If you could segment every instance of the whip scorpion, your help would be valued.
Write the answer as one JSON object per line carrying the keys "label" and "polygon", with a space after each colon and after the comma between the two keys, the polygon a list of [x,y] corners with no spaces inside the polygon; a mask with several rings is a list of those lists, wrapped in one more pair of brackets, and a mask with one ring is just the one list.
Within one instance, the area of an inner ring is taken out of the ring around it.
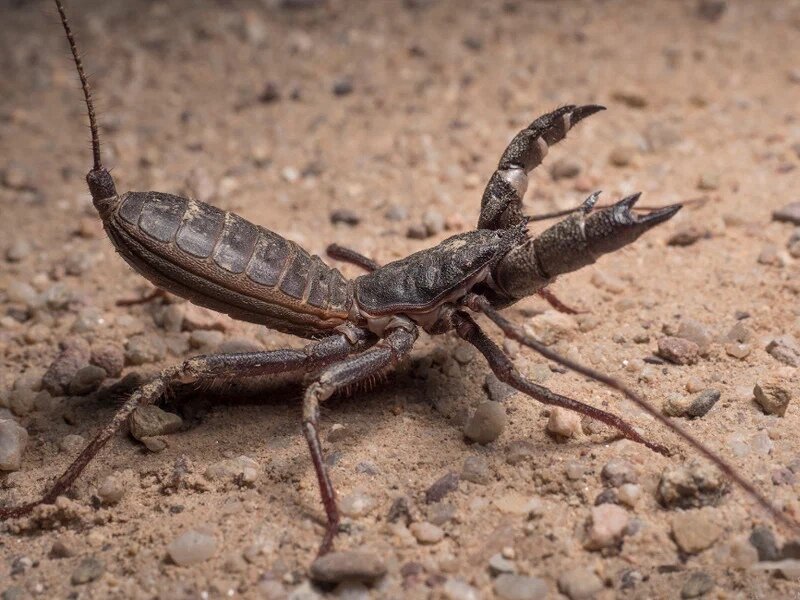
{"label": "whip scorpion", "polygon": [[560,356],[504,317],[501,311],[538,292],[558,305],[546,288],[558,277],[593,263],[600,257],[632,243],[647,231],[673,217],[682,205],[636,211],[637,193],[606,207],[596,208],[597,192],[566,217],[535,237],[528,233],[529,220],[521,208],[531,171],[575,125],[604,108],[596,105],[563,106],[536,119],[511,140],[484,191],[476,229],[450,237],[437,245],[383,266],[349,249],[331,246],[330,255],[359,265],[369,272],[351,280],[289,239],[201,201],[156,191],[118,193],[112,175],[102,164],[97,121],[86,76],[61,1],[55,0],[80,78],[91,129],[93,165],[86,178],[93,202],[115,250],[132,268],[162,289],[229,316],[310,340],[304,348],[193,357],[165,370],[133,393],[38,502],[0,509],[3,519],[23,515],[39,504],[50,503],[63,494],[137,407],[158,402],[172,384],[201,383],[220,378],[260,376],[294,371],[314,374],[302,401],[302,429],[309,449],[328,523],[319,554],[328,552],[339,529],[339,510],[319,438],[319,406],[339,390],[383,372],[408,356],[421,331],[433,336],[452,332],[479,350],[499,380],[543,404],[569,409],[615,428],[622,436],[667,456],[669,449],[640,435],[631,425],[618,416],[554,392],[525,378],[472,316],[477,313],[485,315],[507,336],[554,362],[615,389],[706,457],[780,522],[797,532],[797,524],[777,509],[728,463],[618,380]]}

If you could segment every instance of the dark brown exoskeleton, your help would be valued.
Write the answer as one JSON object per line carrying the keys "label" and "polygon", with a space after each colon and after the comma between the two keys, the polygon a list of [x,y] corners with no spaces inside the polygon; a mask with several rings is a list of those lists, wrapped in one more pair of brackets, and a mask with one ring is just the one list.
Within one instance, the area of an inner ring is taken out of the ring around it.
{"label": "dark brown exoskeleton", "polygon": [[370,272],[351,281],[293,242],[237,216],[198,201],[159,192],[117,192],[111,174],[102,166],[96,121],[85,75],[60,1],[56,1],[85,93],[92,134],[94,165],[87,176],[89,189],[106,231],[118,252],[134,269],[162,289],[228,315],[314,341],[300,349],[199,356],[167,369],[132,395],[39,502],[0,510],[0,517],[20,516],[42,502],[51,502],[67,488],[137,407],[159,401],[171,384],[299,371],[316,373],[304,396],[302,421],[327,516],[327,529],[319,553],[328,552],[340,524],[335,493],[326,468],[318,434],[319,405],[337,390],[370,377],[394,365],[408,355],[421,329],[432,335],[453,331],[480,351],[500,380],[545,404],[567,408],[615,427],[623,436],[666,455],[666,448],[645,438],[617,416],[553,392],[524,378],[505,354],[479,327],[469,312],[482,312],[507,335],[550,359],[617,389],[707,457],[779,520],[793,528],[797,527],[722,459],[618,381],[559,356],[504,318],[498,311],[532,294],[541,293],[556,277],[595,262],[601,256],[628,245],[651,228],[671,218],[681,208],[680,204],[636,214],[637,194],[595,211],[596,193],[572,214],[532,239],[521,207],[530,171],[541,163],[549,147],[561,140],[581,120],[603,109],[599,106],[564,106],[537,119],[513,138],[484,191],[478,229],[450,237],[438,245],[382,267],[348,249],[332,247],[328,254],[359,264]]}

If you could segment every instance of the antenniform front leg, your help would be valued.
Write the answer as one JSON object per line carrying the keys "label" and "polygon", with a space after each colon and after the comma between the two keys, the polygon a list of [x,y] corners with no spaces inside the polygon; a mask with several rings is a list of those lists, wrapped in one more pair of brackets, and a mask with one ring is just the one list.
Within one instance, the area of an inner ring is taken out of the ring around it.
{"label": "antenniform front leg", "polygon": [[514,137],[504,152],[497,168],[486,187],[481,201],[481,212],[478,224],[478,229],[502,229],[514,226],[526,220],[522,212],[522,201],[528,185],[528,173],[541,163],[548,151],[549,147],[562,140],[573,126],[585,118],[599,111],[604,110],[603,106],[593,105],[578,106],[568,105],[538,118]]}

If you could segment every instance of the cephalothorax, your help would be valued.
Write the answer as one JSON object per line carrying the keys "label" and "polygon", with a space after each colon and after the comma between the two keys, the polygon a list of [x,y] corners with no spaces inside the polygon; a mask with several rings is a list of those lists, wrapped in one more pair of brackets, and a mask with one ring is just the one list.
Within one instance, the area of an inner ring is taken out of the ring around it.
{"label": "cephalothorax", "polygon": [[408,355],[421,329],[433,335],[453,331],[480,351],[499,379],[543,403],[568,408],[615,427],[625,437],[667,455],[665,447],[645,439],[620,417],[553,392],[524,378],[505,354],[472,319],[470,312],[484,312],[504,333],[553,360],[619,390],[712,461],[778,519],[795,527],[724,461],[618,381],[559,356],[506,320],[498,311],[534,293],[542,293],[555,277],[576,270],[630,243],[651,228],[671,218],[682,207],[675,205],[636,214],[637,193],[603,209],[593,209],[599,194],[592,194],[580,208],[536,237],[528,236],[522,202],[530,171],[541,163],[549,147],[559,141],[581,120],[603,109],[599,106],[564,106],[539,118],[517,134],[506,149],[483,194],[478,229],[453,236],[434,247],[383,266],[346,249],[334,248],[329,253],[361,265],[370,272],[351,281],[293,242],[237,216],[198,201],[159,192],[129,192],[119,195],[109,171],[101,163],[98,132],[86,79],[60,1],[56,1],[87,98],[95,162],[87,177],[89,189],[106,231],[120,255],[137,271],[161,288],[212,309],[277,330],[314,340],[301,349],[199,356],[167,369],[133,394],[38,503],[0,510],[3,518],[23,514],[41,502],[51,502],[64,491],[138,406],[157,402],[171,384],[195,382],[234,375],[238,377],[302,371],[315,374],[303,397],[303,430],[310,450],[329,524],[319,552],[328,552],[340,521],[335,495],[323,458],[318,433],[318,406],[336,391],[391,367]]}

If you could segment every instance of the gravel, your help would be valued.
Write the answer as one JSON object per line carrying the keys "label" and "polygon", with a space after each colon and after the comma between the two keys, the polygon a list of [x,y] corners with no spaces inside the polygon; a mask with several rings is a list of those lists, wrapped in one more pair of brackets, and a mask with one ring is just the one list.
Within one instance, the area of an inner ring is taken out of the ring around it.
{"label": "gravel", "polygon": [[431,503],[438,502],[443,499],[446,495],[458,489],[460,478],[459,474],[454,472],[449,472],[441,477],[428,488],[425,493],[425,497],[426,503]]}
{"label": "gravel", "polygon": [[482,445],[488,444],[495,440],[502,434],[507,422],[506,412],[504,406],[497,402],[487,401],[479,404],[475,411],[468,420],[464,429],[464,433],[467,438]]}
{"label": "gravel", "polygon": [[505,600],[543,600],[547,598],[549,593],[548,587],[546,583],[543,579],[521,575],[509,574],[502,574],[494,580],[494,591],[498,598]]}
{"label": "gravel", "polygon": [[727,490],[727,485],[723,476],[718,470],[704,463],[692,462],[688,464],[665,469],[661,477],[657,491],[658,498],[662,505],[668,508],[688,508],[715,505]]}
{"label": "gravel", "polygon": [[722,533],[722,528],[719,522],[719,516],[717,510],[709,507],[679,512],[672,517],[672,535],[676,543],[682,552],[689,554],[697,554],[709,548],[715,543]]}
{"label": "gravel", "polygon": [[438,526],[428,522],[416,522],[411,524],[409,529],[416,539],[420,544],[431,545],[438,543],[444,538],[444,531]]}
{"label": "gravel", "polygon": [[161,336],[150,334],[140,334],[130,337],[126,345],[125,356],[126,364],[136,366],[160,361],[164,359],[166,354],[166,345]]}
{"label": "gravel", "polygon": [[73,396],[82,396],[87,395],[97,390],[105,379],[107,375],[106,371],[101,367],[90,364],[78,370],[68,386],[68,393]]}
{"label": "gravel", "polygon": [[97,495],[100,499],[102,504],[107,505],[113,505],[118,503],[124,496],[127,490],[126,484],[119,475],[108,475],[101,483],[97,490]]}
{"label": "gravel", "polygon": [[350,551],[339,551],[329,553],[314,560],[310,568],[310,575],[316,581],[330,583],[338,583],[343,581],[354,580],[366,582],[372,582],[383,576],[386,572],[386,567],[377,552]]}
{"label": "gravel", "polygon": [[361,219],[358,213],[350,209],[344,208],[333,210],[330,214],[330,221],[334,224],[342,224],[350,226],[355,226],[359,224]]}
{"label": "gravel", "polygon": [[800,225],[800,201],[794,201],[796,202],[791,202],[778,209],[773,212],[772,217],[774,221],[793,223],[791,224]]}
{"label": "gravel", "polygon": [[704,356],[708,354],[713,341],[713,334],[707,327],[698,321],[690,318],[685,318],[680,321],[677,331],[677,337],[694,342],[698,346],[700,354]]}
{"label": "gravel", "polygon": [[61,344],[61,351],[48,368],[42,379],[42,387],[55,396],[61,396],[65,395],[70,384],[79,370],[89,364],[91,354],[89,343],[82,338],[73,336],[64,340]]}
{"label": "gravel", "polygon": [[704,571],[693,571],[689,576],[682,587],[681,594],[681,599],[689,599],[701,597],[711,591],[715,587],[715,582],[712,576],[708,573]]}
{"label": "gravel", "polygon": [[618,487],[628,483],[634,484],[638,482],[639,476],[637,469],[630,461],[619,458],[615,458],[608,461],[603,467],[601,471],[601,477],[604,483],[612,487]]}
{"label": "gravel", "polygon": [[191,566],[205,561],[211,558],[216,553],[217,547],[217,542],[213,533],[205,529],[191,529],[178,536],[169,543],[167,547],[167,552],[172,561],[179,566]]}
{"label": "gravel", "polygon": [[491,473],[489,469],[489,465],[485,458],[474,455],[465,458],[461,473],[461,479],[470,482],[481,485],[487,485],[491,480]]}
{"label": "gravel", "polygon": [[553,180],[570,179],[577,177],[581,171],[581,166],[579,162],[573,159],[567,158],[562,158],[555,161],[550,168],[550,173],[553,179]]}
{"label": "gravel", "polygon": [[547,431],[563,438],[573,438],[582,435],[583,431],[582,429],[580,415],[573,411],[558,407],[556,407],[551,410],[547,426]]}
{"label": "gravel", "polygon": [[80,585],[92,582],[100,578],[105,572],[105,565],[103,561],[93,556],[89,556],[82,559],[78,564],[71,576],[71,583],[74,585]]}
{"label": "gravel", "polygon": [[710,232],[706,229],[700,226],[693,224],[688,224],[680,227],[668,238],[667,243],[670,246],[686,247],[694,244],[699,240],[710,237]]}
{"label": "gravel", "polygon": [[777,415],[783,417],[792,398],[791,392],[784,384],[782,378],[775,376],[771,376],[755,384],[753,392],[756,401],[767,414]]}
{"label": "gravel", "polygon": [[677,394],[668,398],[663,408],[664,414],[676,417],[697,418],[702,417],[709,412],[721,397],[721,391],[714,389],[709,389],[703,391],[695,396],[690,398]]}
{"label": "gravel", "polygon": [[603,582],[597,575],[593,569],[586,567],[578,567],[562,573],[558,579],[558,589],[571,600],[589,600],[592,598],[604,588]]}
{"label": "gravel", "polygon": [[615,504],[607,503],[592,507],[590,517],[587,523],[587,535],[584,546],[590,550],[598,550],[619,544],[624,536],[629,519],[627,511]]}
{"label": "gravel", "polygon": [[775,537],[771,530],[767,526],[761,525],[754,527],[749,538],[750,544],[758,551],[758,561],[776,561],[781,558]]}
{"label": "gravel", "polygon": [[0,470],[5,471],[15,471],[20,469],[22,456],[28,441],[28,434],[26,429],[10,419],[0,420]]}
{"label": "gravel", "polygon": [[790,335],[783,335],[774,339],[767,345],[766,350],[770,355],[778,361],[793,367],[800,367],[800,344],[794,336]]}
{"label": "gravel", "polygon": [[364,516],[370,513],[376,507],[377,503],[373,497],[362,491],[358,490],[342,497],[339,501],[339,508],[342,514],[348,517],[353,518]]}
{"label": "gravel", "polygon": [[111,342],[98,342],[91,345],[91,351],[90,360],[91,364],[102,368],[110,378],[116,378],[120,376],[124,367],[125,357],[123,348],[118,344]]}
{"label": "gravel", "polygon": [[682,365],[691,365],[697,363],[700,352],[700,347],[694,342],[682,338],[670,336],[666,336],[658,339],[658,355],[667,360],[675,364]]}
{"label": "gravel", "polygon": [[169,413],[154,405],[136,407],[129,420],[130,430],[133,437],[140,441],[145,438],[172,433],[179,431],[183,424],[181,417],[173,413]]}
{"label": "gravel", "polygon": [[205,477],[211,480],[231,482],[240,485],[245,485],[249,486],[255,484],[260,475],[260,467],[258,462],[254,459],[245,455],[241,455],[235,458],[226,459],[217,462],[209,466],[205,472]]}

